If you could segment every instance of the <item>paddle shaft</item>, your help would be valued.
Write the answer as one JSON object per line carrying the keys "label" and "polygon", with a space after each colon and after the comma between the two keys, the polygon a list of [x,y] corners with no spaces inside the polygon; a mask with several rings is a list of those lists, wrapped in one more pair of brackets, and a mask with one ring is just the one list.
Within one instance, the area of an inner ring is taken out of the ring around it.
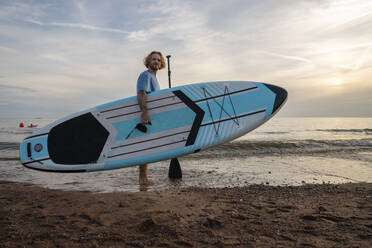
{"label": "paddle shaft", "polygon": [[[174,179],[181,179],[182,177],[182,170],[179,162],[177,158],[172,158],[170,164],[169,168],[168,177]],[[171,76],[170,63],[170,59],[171,55],[167,55],[166,58],[167,58],[168,70],[168,78],[169,88],[171,88]]]}
{"label": "paddle shaft", "polygon": [[171,76],[170,63],[170,59],[171,55],[167,55],[166,58],[167,58],[168,70],[168,78],[169,88],[171,88]]}

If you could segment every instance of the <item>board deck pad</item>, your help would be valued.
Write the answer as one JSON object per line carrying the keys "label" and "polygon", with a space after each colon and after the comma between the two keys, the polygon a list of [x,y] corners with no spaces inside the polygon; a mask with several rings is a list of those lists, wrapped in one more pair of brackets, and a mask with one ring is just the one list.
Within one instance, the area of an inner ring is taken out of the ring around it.
{"label": "board deck pad", "polygon": [[24,166],[39,170],[65,172],[81,172],[114,169],[154,162],[190,154],[237,138],[249,132],[265,122],[275,114],[285,102],[287,98],[287,92],[283,88],[273,85],[255,82],[239,81],[230,82],[215,82],[192,84],[158,91],[148,94],[147,105],[152,125],[145,125],[146,132],[136,129],[137,125],[140,121],[141,112],[135,96],[95,107],[63,118],[38,130],[26,138],[20,145],[20,160]]}

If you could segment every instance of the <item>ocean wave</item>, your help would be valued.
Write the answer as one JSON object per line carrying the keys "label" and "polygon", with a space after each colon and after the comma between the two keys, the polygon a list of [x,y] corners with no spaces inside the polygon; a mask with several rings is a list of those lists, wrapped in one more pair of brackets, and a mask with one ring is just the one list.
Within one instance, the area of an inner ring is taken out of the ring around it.
{"label": "ocean wave", "polygon": [[[346,152],[351,152],[372,151],[372,139],[365,138],[367,139],[323,140],[314,140],[310,139],[306,140],[275,140],[271,141],[265,140],[240,140],[231,142],[208,148],[199,153],[190,154],[189,156],[198,158],[207,156],[210,157],[228,157],[241,156],[264,155],[268,156],[275,155],[293,155],[291,154],[300,155],[307,155],[323,153]],[[19,150],[20,143],[14,142],[0,142],[0,150]]]}
{"label": "ocean wave", "polygon": [[276,141],[236,141],[219,145],[218,146],[209,148],[199,153],[192,154],[191,157],[199,158],[204,157],[225,157],[248,156],[263,155],[267,156],[276,155],[305,155],[322,154],[340,152],[349,152],[372,151],[372,139],[353,139],[351,140],[298,140]]}
{"label": "ocean wave", "polygon": [[20,143],[12,142],[0,142],[0,150],[19,150]]}
{"label": "ocean wave", "polygon": [[291,132],[281,131],[268,131],[264,132],[259,132],[257,133],[268,134],[272,134],[277,135],[278,134],[283,135],[284,134],[288,134]]}
{"label": "ocean wave", "polygon": [[372,129],[368,128],[364,128],[366,129],[316,129],[316,131],[326,132],[337,133],[362,133],[370,135],[372,135]]}
{"label": "ocean wave", "polygon": [[0,133],[3,134],[14,134],[12,135],[17,134],[30,134],[34,132],[34,130],[29,130],[25,129],[21,130],[12,130],[6,129],[8,130],[0,130]]}

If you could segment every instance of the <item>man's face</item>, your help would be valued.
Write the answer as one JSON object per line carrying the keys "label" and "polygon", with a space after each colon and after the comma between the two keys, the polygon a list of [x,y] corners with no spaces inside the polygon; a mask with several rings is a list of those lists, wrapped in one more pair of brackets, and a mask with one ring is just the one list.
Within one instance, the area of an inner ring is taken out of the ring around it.
{"label": "man's face", "polygon": [[152,56],[151,54],[150,65],[150,69],[154,71],[160,70],[159,69],[161,66],[161,58],[159,54],[153,54]]}

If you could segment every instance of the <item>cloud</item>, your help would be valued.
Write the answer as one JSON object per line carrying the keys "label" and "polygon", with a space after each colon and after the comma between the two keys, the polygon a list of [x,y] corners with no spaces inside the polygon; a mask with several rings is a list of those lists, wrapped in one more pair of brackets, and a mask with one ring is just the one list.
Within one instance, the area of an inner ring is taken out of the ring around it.
{"label": "cloud", "polygon": [[[27,106],[31,104],[40,109],[47,102],[51,114],[56,109],[67,112],[134,95],[137,76],[144,68],[142,58],[151,50],[159,50],[172,55],[172,81],[175,86],[203,81],[236,80],[266,81],[279,84],[294,93],[289,96],[295,99],[328,91],[327,98],[337,94],[334,90],[325,86],[329,78],[341,78],[348,83],[354,77],[353,85],[345,84],[345,88],[359,87],[370,78],[372,34],[369,30],[372,17],[370,1],[303,0],[294,2],[289,0],[277,1],[242,0],[222,1],[141,0],[137,1],[9,1],[5,0],[0,5],[0,76],[0,84],[8,86],[0,89],[12,97],[0,94],[11,102],[17,101]],[[165,69],[157,74],[162,87],[167,87],[167,75]],[[19,88],[8,88],[12,85]]]}
{"label": "cloud", "polygon": [[0,19],[9,22],[9,21],[13,21],[22,20],[25,16],[29,16],[33,18],[37,18],[46,15],[45,9],[46,9],[48,5],[44,5],[28,3],[24,1],[19,1],[15,0],[13,1],[9,0],[5,0],[1,2],[0,11]]}
{"label": "cloud", "polygon": [[1,46],[0,47],[0,52],[3,53],[10,53],[15,54],[19,53],[19,51],[15,49],[9,47]]}
{"label": "cloud", "polygon": [[[349,28],[352,26],[360,24],[360,23],[366,21],[362,19],[369,19],[372,15],[372,11],[368,10],[368,7],[371,8],[371,5],[367,6],[363,5],[360,10],[356,13],[352,13],[352,15],[347,17],[340,21],[338,21],[331,25],[330,25],[324,29],[327,31],[334,31],[335,29],[340,30]],[[345,9],[341,10],[344,11],[349,6],[345,6]],[[364,8],[367,7],[367,9]]]}
{"label": "cloud", "polygon": [[261,53],[267,54],[272,56],[286,59],[298,61],[309,63],[311,62],[311,60],[304,58],[296,56],[286,55],[275,53],[263,51]]}
{"label": "cloud", "polygon": [[30,88],[17,86],[9,85],[0,84],[0,88],[3,95],[9,94],[11,92],[19,93],[20,92],[36,92],[35,90]]}
{"label": "cloud", "polygon": [[131,42],[142,41],[146,41],[150,39],[151,33],[149,31],[143,30],[137,30],[139,31],[129,32],[128,37],[128,38]]}
{"label": "cloud", "polygon": [[25,20],[30,23],[35,24],[42,26],[52,26],[56,27],[73,28],[83,29],[93,31],[108,32],[113,33],[130,34],[130,32],[118,29],[109,28],[105,28],[89,25],[81,23],[64,23],[52,22],[48,23],[42,22],[35,20],[31,19]]}

